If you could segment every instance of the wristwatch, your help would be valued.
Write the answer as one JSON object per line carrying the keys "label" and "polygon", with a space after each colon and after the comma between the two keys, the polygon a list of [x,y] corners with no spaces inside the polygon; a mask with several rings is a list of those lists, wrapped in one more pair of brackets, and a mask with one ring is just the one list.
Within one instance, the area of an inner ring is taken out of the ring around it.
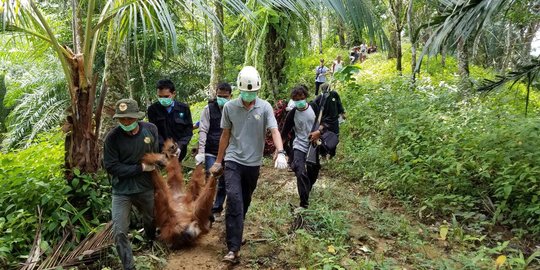
{"label": "wristwatch", "polygon": [[278,154],[282,154],[286,155],[286,152],[283,150],[277,151]]}

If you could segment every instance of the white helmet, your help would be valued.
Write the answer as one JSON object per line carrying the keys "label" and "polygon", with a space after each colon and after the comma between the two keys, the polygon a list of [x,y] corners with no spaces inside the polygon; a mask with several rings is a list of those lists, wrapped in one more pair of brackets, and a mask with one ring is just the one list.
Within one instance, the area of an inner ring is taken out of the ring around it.
{"label": "white helmet", "polygon": [[242,69],[239,73],[237,79],[237,87],[242,91],[248,91],[250,92],[259,90],[261,86],[261,79],[257,70],[252,66],[246,66],[242,68]]}

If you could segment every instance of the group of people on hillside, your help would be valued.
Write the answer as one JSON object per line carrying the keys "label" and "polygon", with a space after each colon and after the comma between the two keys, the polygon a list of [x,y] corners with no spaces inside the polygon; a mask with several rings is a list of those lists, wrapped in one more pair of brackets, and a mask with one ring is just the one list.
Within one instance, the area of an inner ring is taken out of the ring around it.
{"label": "group of people on hillside", "polygon": [[360,46],[354,46],[351,50],[349,55],[349,59],[351,64],[356,64],[359,60],[361,64],[363,62],[367,59],[367,54],[374,53],[377,51],[377,46],[373,44],[369,46],[367,46],[363,41]]}
{"label": "group of people on hillside", "polygon": [[[280,132],[271,104],[257,96],[262,83],[258,72],[254,67],[246,66],[238,73],[237,86],[241,95],[233,100],[231,86],[226,83],[217,84],[216,95],[202,111],[199,126],[198,150],[195,158],[197,165],[204,163],[207,173],[220,176],[211,219],[220,218],[226,201],[225,217],[227,252],[223,261],[236,262],[243,239],[244,220],[260,175],[266,131],[270,131],[276,150],[274,154],[274,168],[287,169],[290,165],[296,176],[301,209],[309,206],[309,195],[318,176],[320,168],[319,155],[335,155],[335,147],[339,133],[339,116],[344,117],[345,112],[338,93],[331,90],[330,85],[322,81],[316,88],[316,98],[308,103],[309,92],[306,86],[300,85],[293,88],[290,95],[295,107],[288,113],[284,126]],[[151,241],[157,236],[154,222],[154,191],[150,172],[158,169],[154,165],[142,163],[141,159],[145,153],[159,152],[166,140],[171,138],[179,145],[177,155],[181,162],[186,157],[188,144],[193,134],[193,125],[190,107],[176,99],[176,90],[173,81],[166,79],[158,81],[156,88],[157,101],[147,108],[149,122],[140,121],[144,116],[135,100],[123,98],[116,103],[114,116],[119,125],[110,131],[104,142],[104,167],[112,177],[112,219],[116,247],[124,269],[135,269],[131,246],[128,239],[129,217],[132,205],[136,207],[142,216],[146,238]],[[292,148],[288,158],[283,146],[287,140],[292,140]],[[334,145],[334,149],[320,146],[321,138]],[[323,68],[319,76],[329,71]],[[318,95],[319,87],[323,92]]]}

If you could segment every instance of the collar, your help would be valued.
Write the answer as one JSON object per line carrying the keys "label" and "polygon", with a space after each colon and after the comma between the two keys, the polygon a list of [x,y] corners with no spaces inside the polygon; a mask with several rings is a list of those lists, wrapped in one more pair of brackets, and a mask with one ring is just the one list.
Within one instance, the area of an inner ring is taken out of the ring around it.
{"label": "collar", "polygon": [[174,99],[172,103],[169,107],[165,108],[169,114],[173,109],[174,109],[176,104],[175,100]]}

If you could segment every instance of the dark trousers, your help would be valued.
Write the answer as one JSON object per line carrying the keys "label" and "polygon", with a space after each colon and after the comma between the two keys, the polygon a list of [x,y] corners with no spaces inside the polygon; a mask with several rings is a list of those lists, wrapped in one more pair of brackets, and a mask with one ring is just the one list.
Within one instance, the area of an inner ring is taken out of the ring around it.
{"label": "dark trousers", "polygon": [[227,196],[226,200],[227,204],[226,213],[226,238],[228,250],[231,251],[236,252],[240,250],[244,226],[244,220],[250,204],[251,202],[252,195],[256,187],[259,175],[260,166],[245,166],[233,161],[227,161],[225,164],[225,168],[224,172]]}
{"label": "dark trousers", "polygon": [[147,239],[152,240],[155,238],[155,233],[156,229],[154,223],[154,190],[144,192],[130,195],[112,195],[112,213],[113,229],[117,251],[122,263],[124,270],[129,270],[134,269],[135,265],[133,257],[132,250],[128,237],[129,223],[130,219],[129,216],[133,205],[137,208],[142,216],[144,229]]}
{"label": "dark trousers", "polygon": [[[226,190],[224,176],[222,175],[218,180],[216,196],[214,202],[212,209],[212,213],[221,213],[223,210],[223,206],[226,196]],[[205,155],[205,166],[207,174],[209,174],[210,169],[216,161],[216,157],[207,155],[206,157]]]}
{"label": "dark trousers", "polygon": [[317,96],[319,92],[320,86],[325,82],[317,82],[316,80],[315,85],[315,96]]}
{"label": "dark trousers", "polygon": [[306,208],[308,207],[309,203],[309,195],[318,177],[319,172],[321,167],[319,163],[319,159],[317,155],[317,164],[306,164],[306,153],[295,149],[293,159],[292,168],[295,173],[297,180],[297,186],[298,192],[300,199],[300,206]]}
{"label": "dark trousers", "polygon": [[179,157],[179,161],[182,162],[186,156],[187,154],[187,145],[181,145],[179,146],[181,150]]}

